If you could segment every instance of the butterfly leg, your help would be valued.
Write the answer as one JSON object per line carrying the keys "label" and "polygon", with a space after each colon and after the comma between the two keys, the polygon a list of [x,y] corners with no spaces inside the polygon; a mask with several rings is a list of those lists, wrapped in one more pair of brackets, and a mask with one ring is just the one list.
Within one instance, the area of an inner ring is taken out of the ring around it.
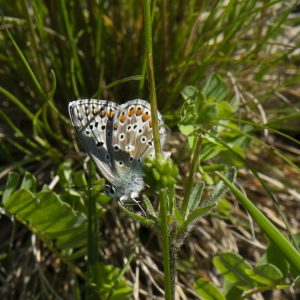
{"label": "butterfly leg", "polygon": [[148,215],[146,213],[140,204],[139,205],[139,201],[134,198],[133,197],[129,198],[128,197],[124,195],[125,196],[120,197],[119,200],[120,205],[125,207],[125,202],[130,199],[132,201],[139,207],[145,217]]}
{"label": "butterfly leg", "polygon": [[139,201],[134,198],[132,198],[132,200],[140,209],[145,217],[147,217],[147,215],[143,208],[142,207],[139,203]]}

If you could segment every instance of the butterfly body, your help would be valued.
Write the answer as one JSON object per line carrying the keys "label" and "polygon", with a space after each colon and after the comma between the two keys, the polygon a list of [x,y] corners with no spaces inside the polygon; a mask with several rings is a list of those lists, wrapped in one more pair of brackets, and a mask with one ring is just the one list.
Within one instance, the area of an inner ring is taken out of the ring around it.
{"label": "butterfly body", "polygon": [[[121,105],[105,100],[86,99],[69,102],[69,112],[72,123],[86,152],[88,153],[104,177],[109,181],[111,185],[108,190],[108,194],[114,198],[118,199],[122,202],[128,199],[135,199],[144,187],[142,164],[144,160],[147,156],[154,156],[154,149],[152,123],[150,105],[147,101],[138,99],[129,101]],[[161,116],[159,113],[159,129],[161,140],[162,147],[165,139],[165,130]]]}

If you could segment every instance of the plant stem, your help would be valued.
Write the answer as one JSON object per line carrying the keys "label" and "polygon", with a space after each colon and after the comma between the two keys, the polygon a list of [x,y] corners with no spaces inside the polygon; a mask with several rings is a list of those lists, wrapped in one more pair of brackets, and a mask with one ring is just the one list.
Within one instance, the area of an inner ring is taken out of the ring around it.
{"label": "plant stem", "polygon": [[153,60],[152,39],[152,21],[150,9],[150,4],[151,0],[144,0],[144,13],[145,47],[145,54],[147,69],[149,95],[151,107],[152,124],[153,132],[153,136],[155,152],[156,157],[161,155],[161,148],[159,131],[157,106],[156,91],[154,76]]}
{"label": "plant stem", "polygon": [[[93,194],[93,190],[89,188],[88,195],[88,243],[87,247],[88,247],[87,251],[88,259],[88,267],[91,267],[97,264],[97,229],[96,208],[96,204],[94,200]],[[86,291],[86,299],[93,300],[98,298],[94,290],[87,284]],[[89,186],[92,186],[92,180],[95,174],[95,168],[92,162],[93,161],[89,161]],[[94,278],[97,278],[98,276],[96,273]],[[97,272],[97,268],[94,268],[95,272]]]}
{"label": "plant stem", "polygon": [[[167,194],[165,189],[162,189],[160,195],[161,199],[160,204],[160,220],[161,226],[162,242],[163,254],[164,276],[164,281],[165,299],[168,300],[174,299],[172,296],[172,291],[174,288],[172,290],[171,278],[170,258],[169,231],[168,219],[167,200]],[[173,274],[172,278],[175,278],[175,274]]]}
{"label": "plant stem", "polygon": [[[158,118],[157,104],[155,83],[154,76],[153,60],[152,41],[152,21],[150,9],[150,4],[151,0],[143,0],[144,8],[145,48],[145,56],[147,68],[147,72],[149,93],[151,107],[151,111],[153,134],[155,153],[156,157],[161,157],[162,153],[160,141]],[[162,189],[160,195],[160,220],[162,239],[164,274],[164,281],[165,299],[170,300],[174,299],[175,285],[175,280],[173,280],[173,288],[172,290],[171,278],[170,255],[169,229],[168,216],[168,204],[167,193],[165,189]],[[176,273],[172,274],[172,279],[176,277]]]}
{"label": "plant stem", "polygon": [[182,211],[184,216],[185,216],[188,205],[189,200],[192,189],[193,182],[193,178],[195,173],[198,166],[199,160],[202,144],[202,135],[200,134],[197,139],[197,140],[193,157],[191,164],[191,166],[188,180],[184,197],[182,205]]}
{"label": "plant stem", "polygon": [[178,248],[177,243],[177,224],[174,222],[171,227],[170,234],[170,239],[169,237],[170,243],[170,259],[171,285],[172,299],[175,299],[175,293],[177,277],[176,265],[177,259],[177,252]]}
{"label": "plant stem", "polygon": [[[89,187],[88,194],[88,264],[91,265],[96,263],[97,261],[97,233],[96,212],[96,204],[93,198],[93,190]],[[89,161],[89,186],[93,185],[92,179],[95,174],[95,172],[94,167],[92,161]]]}

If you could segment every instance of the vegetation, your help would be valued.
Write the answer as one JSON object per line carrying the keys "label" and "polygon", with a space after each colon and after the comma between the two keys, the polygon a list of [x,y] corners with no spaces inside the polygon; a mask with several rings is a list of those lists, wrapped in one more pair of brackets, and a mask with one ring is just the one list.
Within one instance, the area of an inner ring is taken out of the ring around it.
{"label": "vegetation", "polygon": [[[0,295],[5,299],[172,299],[175,293],[184,299],[296,299],[299,295],[300,256],[299,213],[299,86],[299,4],[295,1],[237,1],[151,1],[64,1],[21,0],[1,3],[0,52],[1,57],[0,114],[1,187],[0,216]],[[156,157],[145,162],[144,170],[149,187],[141,194],[141,204],[146,212],[146,216],[136,207],[120,206],[103,192],[104,181],[80,146],[67,114],[68,101],[81,98],[107,99],[121,103],[138,98],[147,99],[151,103]],[[171,152],[171,158],[162,159],[155,117],[158,108],[163,115],[168,131],[167,150]]]}

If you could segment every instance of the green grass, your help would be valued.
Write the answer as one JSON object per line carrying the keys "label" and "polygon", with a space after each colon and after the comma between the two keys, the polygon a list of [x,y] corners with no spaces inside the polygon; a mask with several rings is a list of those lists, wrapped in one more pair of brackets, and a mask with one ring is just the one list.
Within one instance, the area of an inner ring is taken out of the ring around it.
{"label": "green grass", "polygon": [[[266,299],[275,291],[283,298],[299,296],[298,278],[299,272],[299,222],[297,218],[299,195],[299,70],[299,42],[295,32],[299,29],[297,1],[173,1],[171,5],[168,1],[57,1],[23,0],[3,3],[0,16],[0,70],[1,74],[0,97],[0,145],[1,223],[0,270],[1,294],[6,298],[37,298],[116,299],[117,295],[130,299],[135,292],[140,297],[147,292],[149,297],[162,296],[161,290],[165,288],[165,299],[172,299],[177,279],[188,299],[199,295],[204,299],[238,299],[259,293]],[[148,213],[146,217],[126,208],[117,209],[102,192],[103,183],[85,158],[67,115],[68,102],[75,99],[93,97],[120,102],[138,98],[150,100],[153,118],[160,110],[169,129],[167,148],[172,151],[173,162],[161,160],[157,125],[154,121],[156,160],[146,162],[146,179],[154,193],[147,191],[143,203]],[[234,198],[234,193],[252,216],[252,220]],[[228,190],[217,174],[224,174],[222,178],[233,192],[224,194]],[[274,230],[267,219],[271,220],[283,235]],[[95,189],[86,191],[88,185],[95,185]]]}

